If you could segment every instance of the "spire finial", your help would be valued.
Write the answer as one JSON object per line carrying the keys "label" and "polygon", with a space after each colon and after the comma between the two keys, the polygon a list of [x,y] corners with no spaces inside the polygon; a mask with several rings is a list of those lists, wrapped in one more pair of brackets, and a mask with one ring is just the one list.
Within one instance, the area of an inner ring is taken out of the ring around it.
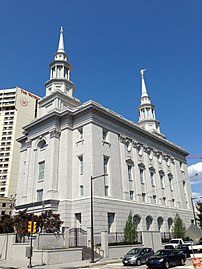
{"label": "spire finial", "polygon": [[140,73],[143,79],[144,75],[144,72],[148,69],[142,69],[141,68]]}
{"label": "spire finial", "polygon": [[58,48],[58,52],[65,52],[64,49],[64,43],[63,32],[63,28],[61,25],[60,34],[59,43]]}
{"label": "spire finial", "polygon": [[147,96],[148,96],[145,83],[144,78],[144,72],[148,69],[141,69],[140,72],[142,79],[142,97]]}

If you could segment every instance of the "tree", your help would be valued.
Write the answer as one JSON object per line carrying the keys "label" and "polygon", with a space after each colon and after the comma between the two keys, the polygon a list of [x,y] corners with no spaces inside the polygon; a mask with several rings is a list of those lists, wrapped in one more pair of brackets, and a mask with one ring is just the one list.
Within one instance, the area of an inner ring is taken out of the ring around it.
{"label": "tree", "polygon": [[137,233],[136,226],[133,221],[132,213],[131,210],[129,214],[124,229],[124,235],[125,241],[131,244],[136,242],[137,240]]}
{"label": "tree", "polygon": [[195,207],[196,205],[196,208],[198,212],[197,216],[198,216],[197,220],[199,221],[199,225],[202,230],[202,202],[198,201],[197,200]]}
{"label": "tree", "polygon": [[14,232],[14,227],[13,223],[14,225],[13,218],[9,215],[5,214],[1,216],[0,227],[0,233],[10,233]]}
{"label": "tree", "polygon": [[24,238],[25,235],[29,235],[28,230],[28,221],[34,221],[38,222],[39,218],[38,216],[33,214],[34,213],[27,213],[27,209],[26,209],[22,211],[19,211],[18,215],[15,215],[14,218],[14,226],[16,231],[20,238],[21,241],[23,237]]}
{"label": "tree", "polygon": [[53,213],[52,210],[48,210],[44,212],[39,216],[39,226],[41,233],[43,230],[47,233],[56,233],[60,232],[61,226],[63,223],[64,222],[60,220],[60,214]]}
{"label": "tree", "polygon": [[184,239],[186,236],[186,228],[184,223],[183,222],[183,221],[178,213],[176,213],[176,215],[174,219],[174,222],[172,230],[173,236],[175,238],[180,238]]}

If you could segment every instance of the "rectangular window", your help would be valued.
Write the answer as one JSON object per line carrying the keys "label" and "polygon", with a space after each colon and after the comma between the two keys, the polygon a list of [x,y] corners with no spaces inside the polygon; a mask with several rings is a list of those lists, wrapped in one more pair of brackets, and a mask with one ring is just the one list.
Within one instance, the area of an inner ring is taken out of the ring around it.
{"label": "rectangular window", "polygon": [[134,191],[129,190],[131,191],[129,192],[130,196],[130,200],[134,200]]}
{"label": "rectangular window", "polygon": [[142,193],[142,201],[145,202],[146,202],[146,193]]}
{"label": "rectangular window", "polygon": [[172,178],[169,178],[169,183],[170,191],[174,191],[173,190]]}
{"label": "rectangular window", "polygon": [[78,159],[79,157],[79,163],[80,175],[83,175],[84,168],[83,165],[83,156],[79,156]]}
{"label": "rectangular window", "polygon": [[144,184],[144,170],[140,168],[139,170],[140,174],[140,180],[141,184]]}
{"label": "rectangular window", "polygon": [[163,197],[163,205],[166,206],[166,197]]}
{"label": "rectangular window", "polygon": [[109,186],[106,186],[105,184],[105,196],[109,196]]}
{"label": "rectangular window", "polygon": [[105,156],[104,157],[103,162],[104,170],[104,174],[108,174],[108,169],[109,157]]}
{"label": "rectangular window", "polygon": [[82,127],[78,129],[79,135],[79,140],[82,140],[83,138],[83,127]]}
{"label": "rectangular window", "polygon": [[133,180],[132,175],[132,166],[130,165],[126,166],[128,167],[128,180],[131,181]]}
{"label": "rectangular window", "polygon": [[160,180],[161,188],[164,189],[164,176],[162,175],[160,175]]}
{"label": "rectangular window", "polygon": [[37,190],[37,200],[38,202],[43,200],[43,189],[39,189],[41,190]]}
{"label": "rectangular window", "polygon": [[40,163],[39,161],[39,169],[38,180],[43,180],[44,179],[45,171],[45,161],[41,161]]}
{"label": "rectangular window", "polygon": [[155,181],[154,176],[154,172],[150,172],[151,182],[152,187],[155,187]]}
{"label": "rectangular window", "polygon": [[83,196],[84,194],[84,190],[83,185],[80,185],[80,196]]}
{"label": "rectangular window", "polygon": [[115,213],[109,213],[108,211],[108,233],[113,232],[114,228],[113,230],[115,215]]}
{"label": "rectangular window", "polygon": [[108,132],[106,129],[103,129],[103,141],[106,141],[107,140]]}
{"label": "rectangular window", "polygon": [[153,195],[153,203],[156,204],[156,195]]}

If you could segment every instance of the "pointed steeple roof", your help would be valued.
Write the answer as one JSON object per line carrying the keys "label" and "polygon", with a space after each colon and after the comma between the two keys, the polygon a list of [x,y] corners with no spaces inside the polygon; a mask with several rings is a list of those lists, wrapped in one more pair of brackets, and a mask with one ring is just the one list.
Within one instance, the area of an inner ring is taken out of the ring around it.
{"label": "pointed steeple roof", "polygon": [[64,44],[63,31],[63,27],[61,27],[60,32],[60,36],[59,40],[58,51],[56,52],[60,52],[65,53],[64,48]]}
{"label": "pointed steeple roof", "polygon": [[156,120],[155,113],[155,108],[153,104],[152,104],[149,96],[147,92],[146,86],[144,78],[144,72],[147,70],[145,69],[140,70],[140,71],[142,82],[142,92],[141,96],[140,105],[138,109],[139,111],[139,120],[138,125],[142,127],[144,129],[152,133],[154,133],[162,137],[164,137],[160,132],[160,124],[158,120]]}
{"label": "pointed steeple roof", "polygon": [[146,70],[147,69],[143,69],[139,71],[141,72],[140,73],[142,78],[142,93],[141,97],[148,97],[146,86],[144,79],[144,73]]}

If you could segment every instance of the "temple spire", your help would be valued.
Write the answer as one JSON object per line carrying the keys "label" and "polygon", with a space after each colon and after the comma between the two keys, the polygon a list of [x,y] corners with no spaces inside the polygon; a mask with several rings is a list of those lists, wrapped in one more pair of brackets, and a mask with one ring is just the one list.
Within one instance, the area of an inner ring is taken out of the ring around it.
{"label": "temple spire", "polygon": [[74,88],[74,84],[72,82],[70,78],[72,68],[68,61],[68,57],[66,53],[65,54],[64,44],[63,29],[61,26],[60,33],[58,47],[58,49],[56,53],[55,52],[54,60],[50,65],[50,79],[45,83],[46,89],[46,96],[50,95],[55,92],[60,91],[69,96],[69,97],[73,97]]}
{"label": "temple spire", "polygon": [[145,69],[140,70],[140,71],[142,83],[142,92],[141,96],[140,105],[138,109],[139,113],[139,120],[138,125],[144,129],[159,136],[163,137],[165,136],[160,133],[160,124],[158,120],[156,120],[155,113],[154,105],[152,104],[149,96],[147,92],[146,86],[144,78],[144,72],[147,70]]}
{"label": "temple spire", "polygon": [[144,73],[146,70],[147,69],[144,69],[140,70],[140,72],[142,80],[142,96],[140,97],[143,97],[147,96],[148,97],[146,86],[144,79]]}
{"label": "temple spire", "polygon": [[63,31],[63,27],[61,27],[60,32],[60,36],[59,40],[58,51],[56,52],[64,52],[62,53],[66,52],[64,50],[64,44]]}

